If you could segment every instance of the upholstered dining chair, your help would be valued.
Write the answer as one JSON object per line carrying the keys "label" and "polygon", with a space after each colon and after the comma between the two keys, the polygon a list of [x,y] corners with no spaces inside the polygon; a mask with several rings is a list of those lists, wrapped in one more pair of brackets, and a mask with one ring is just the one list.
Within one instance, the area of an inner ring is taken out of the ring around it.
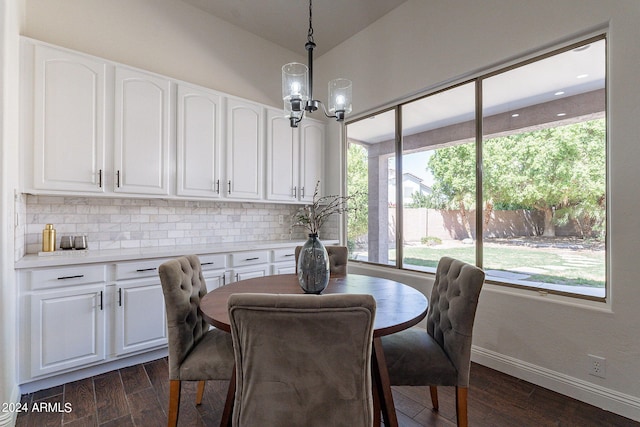
{"label": "upholstered dining chair", "polygon": [[[347,270],[348,250],[346,246],[334,245],[325,245],[329,257],[330,269],[330,276],[343,276],[347,274]],[[295,254],[296,272],[297,274],[297,269],[298,261],[302,246],[297,246],[295,249]]]}
{"label": "upholstered dining chair", "polygon": [[168,426],[176,426],[180,403],[181,381],[199,381],[196,396],[196,405],[201,404],[206,380],[231,380],[234,364],[233,347],[230,334],[217,329],[209,330],[209,326],[198,311],[200,299],[207,293],[206,283],[203,277],[199,258],[193,254],[164,262],[158,269],[164,295],[167,317],[168,335],[170,394],[169,399]]}
{"label": "upholstered dining chair", "polygon": [[230,322],[236,361],[236,386],[232,422],[233,427],[260,426],[264,427],[297,426],[303,427],[326,426],[371,427],[373,422],[371,358],[375,301],[371,295],[342,294],[328,295],[242,294],[231,294],[228,302]]}
{"label": "upholstered dining chair", "polygon": [[438,411],[437,386],[456,386],[456,404],[457,426],[468,426],[467,402],[470,368],[470,357],[473,325],[480,292],[484,281],[485,274],[481,269],[453,258],[443,257],[438,263],[435,280],[431,294],[427,316],[427,329],[416,327],[383,337],[381,340],[391,385],[429,386],[433,408]]}

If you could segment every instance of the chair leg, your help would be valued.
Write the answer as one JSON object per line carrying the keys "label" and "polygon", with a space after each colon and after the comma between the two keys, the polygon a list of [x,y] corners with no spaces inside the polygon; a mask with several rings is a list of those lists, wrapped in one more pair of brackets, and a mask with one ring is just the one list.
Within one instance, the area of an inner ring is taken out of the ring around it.
{"label": "chair leg", "polygon": [[456,387],[456,404],[457,426],[460,427],[467,427],[468,425],[467,400],[468,388],[466,387]]}
{"label": "chair leg", "polygon": [[198,382],[197,388],[196,401],[196,405],[200,405],[202,401],[203,396],[205,387],[205,382],[206,381],[202,380]]}
{"label": "chair leg", "polygon": [[179,380],[171,380],[170,383],[169,408],[168,415],[168,427],[176,427],[177,425],[178,415],[180,403],[181,381]]}
{"label": "chair leg", "polygon": [[439,409],[439,405],[437,391],[437,387],[435,386],[430,386],[430,392],[433,410],[437,412]]}

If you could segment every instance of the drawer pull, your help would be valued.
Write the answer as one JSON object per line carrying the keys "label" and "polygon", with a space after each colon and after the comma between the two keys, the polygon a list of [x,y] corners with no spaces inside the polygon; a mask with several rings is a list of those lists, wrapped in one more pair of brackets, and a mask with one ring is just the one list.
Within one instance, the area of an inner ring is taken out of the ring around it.
{"label": "drawer pull", "polygon": [[118,291],[118,306],[122,306],[122,288],[119,288]]}
{"label": "drawer pull", "polygon": [[100,309],[102,312],[103,308],[103,291],[100,291]]}
{"label": "drawer pull", "polygon": [[83,275],[74,275],[70,276],[64,276],[56,278],[59,280],[63,280],[70,279],[81,278],[85,276]]}
{"label": "drawer pull", "polygon": [[287,257],[291,257],[296,255],[294,254],[286,254],[283,256]]}
{"label": "drawer pull", "polygon": [[257,260],[260,258],[258,257],[253,257],[251,258],[246,258],[245,261],[250,261]]}
{"label": "drawer pull", "polygon": [[136,272],[140,272],[151,271],[158,269],[155,267],[151,267],[153,268],[137,269]]}
{"label": "drawer pull", "polygon": [[208,265],[212,265],[215,263],[213,262],[207,262],[200,264],[203,266]]}

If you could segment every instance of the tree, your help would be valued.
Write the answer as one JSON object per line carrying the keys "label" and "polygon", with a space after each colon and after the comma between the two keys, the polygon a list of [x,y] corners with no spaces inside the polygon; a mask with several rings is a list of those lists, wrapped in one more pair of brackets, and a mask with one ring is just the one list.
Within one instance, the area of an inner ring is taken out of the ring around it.
{"label": "tree", "polygon": [[[586,220],[590,228],[604,231],[605,175],[605,119],[599,119],[574,124],[526,132],[490,139],[483,142],[483,188],[485,219],[487,225],[494,206],[511,206],[542,211],[545,217],[543,236],[555,236],[555,223],[563,223],[572,218],[580,224]],[[475,197],[475,144],[464,144],[438,150],[428,163],[428,168],[434,175],[434,198],[443,206],[449,207],[458,206],[464,217]]]}
{"label": "tree", "polygon": [[434,177],[431,197],[433,206],[442,209],[456,209],[460,210],[465,228],[469,237],[472,237],[468,211],[475,206],[475,166],[476,162],[475,151],[475,144],[468,143],[439,149],[428,159],[427,167]]}
{"label": "tree", "polygon": [[368,233],[368,155],[367,150],[364,146],[349,142],[347,152],[347,187],[349,195],[354,195],[353,199],[350,200],[350,204],[355,208],[347,217],[347,228],[348,234],[347,238],[349,242],[355,242],[359,237]]}
{"label": "tree", "polygon": [[602,218],[605,196],[605,123],[603,119],[521,133],[489,140],[484,143],[483,165],[486,173],[483,177],[485,199],[538,210],[544,213],[544,236],[555,236],[555,226],[559,221],[555,214],[562,210],[565,222],[569,217],[577,218],[584,217]]}

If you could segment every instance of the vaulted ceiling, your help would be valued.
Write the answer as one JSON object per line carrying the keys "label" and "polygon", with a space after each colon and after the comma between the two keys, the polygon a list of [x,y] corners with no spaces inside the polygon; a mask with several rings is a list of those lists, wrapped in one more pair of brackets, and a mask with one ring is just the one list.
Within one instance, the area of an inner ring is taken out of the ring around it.
{"label": "vaulted ceiling", "polygon": [[[309,3],[305,0],[180,0],[285,48],[301,54],[306,54],[304,47],[309,27]],[[313,18],[314,38],[318,48],[314,51],[316,58],[363,29],[406,1],[406,0],[321,0],[313,3]]]}

